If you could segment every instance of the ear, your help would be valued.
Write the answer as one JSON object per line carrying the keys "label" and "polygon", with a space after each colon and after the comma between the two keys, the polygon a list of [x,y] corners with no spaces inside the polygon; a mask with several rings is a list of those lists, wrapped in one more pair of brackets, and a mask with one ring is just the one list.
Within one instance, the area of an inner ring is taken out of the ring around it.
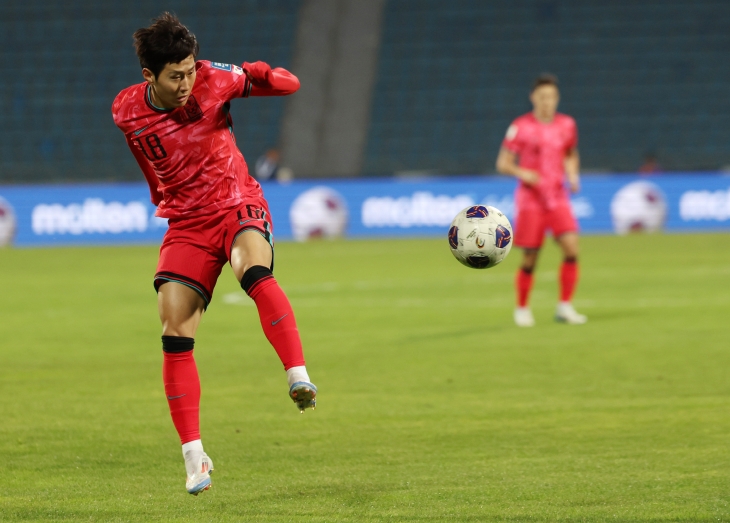
{"label": "ear", "polygon": [[146,81],[151,84],[155,82],[156,80],[155,76],[152,72],[152,71],[146,68],[143,68],[142,73],[143,76],[145,80]]}

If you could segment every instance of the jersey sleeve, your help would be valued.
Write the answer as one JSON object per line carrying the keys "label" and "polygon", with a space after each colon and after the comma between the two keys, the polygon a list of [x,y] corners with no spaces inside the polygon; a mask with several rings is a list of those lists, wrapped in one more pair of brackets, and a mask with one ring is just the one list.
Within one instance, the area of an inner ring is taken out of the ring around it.
{"label": "jersey sleeve", "polygon": [[283,96],[292,94],[298,90],[300,86],[300,82],[295,75],[283,68],[276,68],[272,69],[267,63],[259,61],[252,63],[244,62],[242,67],[247,76],[250,80],[251,86],[249,90],[244,96]]}
{"label": "jersey sleeve", "polygon": [[570,151],[578,147],[578,134],[577,125],[574,119],[572,117],[570,120],[570,124],[569,128],[570,128],[569,136],[568,140],[566,144],[566,151]]}
{"label": "jersey sleeve", "polygon": [[520,131],[520,125],[516,119],[508,128],[504,139],[502,143],[502,147],[516,154],[520,154],[523,147],[522,137]]}
{"label": "jersey sleeve", "polygon": [[200,61],[208,86],[223,100],[229,101],[235,98],[247,97],[251,89],[251,86],[246,75],[241,67],[231,64],[227,64],[215,62]]}
{"label": "jersey sleeve", "polygon": [[163,198],[161,191],[159,189],[159,181],[153,167],[144,155],[144,153],[127,137],[127,143],[144,175],[150,190],[151,202],[157,206],[162,202]]}

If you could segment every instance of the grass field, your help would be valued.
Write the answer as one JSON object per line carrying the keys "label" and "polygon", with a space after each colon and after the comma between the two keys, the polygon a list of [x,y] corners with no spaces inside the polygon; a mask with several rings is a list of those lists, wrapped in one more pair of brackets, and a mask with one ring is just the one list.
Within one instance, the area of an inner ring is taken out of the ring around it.
{"label": "grass field", "polygon": [[196,339],[196,355],[203,385],[202,418],[203,441],[216,466],[212,489],[197,498],[185,493],[182,457],[162,389],[160,331],[151,279],[158,254],[155,247],[0,250],[0,385],[1,521],[249,521],[253,522],[730,521],[730,235],[584,237],[581,282],[575,304],[590,317],[588,325],[571,327],[552,323],[558,261],[555,247],[548,245],[538,273],[533,302],[537,327],[520,330],[512,324],[513,276],[519,253],[487,272],[466,269],[452,258],[445,240],[284,243],[277,247],[277,276],[295,307],[312,378],[320,389],[317,411],[300,415],[289,399],[280,363],[261,332],[256,312],[226,268]]}

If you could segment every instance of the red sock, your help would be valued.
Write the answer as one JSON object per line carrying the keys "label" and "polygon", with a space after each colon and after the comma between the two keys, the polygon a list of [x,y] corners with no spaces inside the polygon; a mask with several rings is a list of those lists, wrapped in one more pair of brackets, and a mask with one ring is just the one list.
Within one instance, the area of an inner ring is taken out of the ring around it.
{"label": "red sock", "polygon": [[255,302],[258,310],[262,327],[267,338],[276,351],[286,370],[292,367],[305,365],[302,346],[293,311],[288,299],[273,276],[269,276],[256,283],[254,287],[249,290],[249,295]]}
{"label": "red sock", "polygon": [[519,269],[516,276],[515,283],[517,294],[517,303],[519,307],[527,307],[529,295],[533,284],[533,276],[532,272],[527,272],[522,269]]}
{"label": "red sock", "polygon": [[571,301],[578,279],[579,274],[577,260],[567,260],[562,263],[560,274],[560,301],[567,302]]}
{"label": "red sock", "polygon": [[200,439],[199,420],[200,383],[192,349],[184,352],[163,352],[164,357],[163,364],[163,381],[172,419],[182,444]]}

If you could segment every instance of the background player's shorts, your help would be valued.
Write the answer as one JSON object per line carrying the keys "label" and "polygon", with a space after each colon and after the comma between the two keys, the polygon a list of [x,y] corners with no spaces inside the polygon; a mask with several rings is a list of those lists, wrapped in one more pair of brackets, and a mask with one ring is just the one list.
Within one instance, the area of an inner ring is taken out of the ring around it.
{"label": "background player's shorts", "polygon": [[241,207],[217,211],[213,214],[200,217],[169,219],[169,227],[162,242],[154,284],[156,290],[166,282],[176,282],[187,286],[195,290],[204,298],[206,309],[210,302],[215,285],[223,267],[230,259],[232,247],[237,237],[244,232],[251,230],[257,231],[273,246],[272,224],[266,200],[262,197],[249,198]]}
{"label": "background player's shorts", "polygon": [[569,200],[565,199],[554,208],[549,210],[541,207],[530,206],[518,209],[515,224],[515,245],[524,248],[538,248],[542,246],[546,230],[551,229],[552,235],[556,238],[565,233],[578,231],[578,223],[573,215]]}

